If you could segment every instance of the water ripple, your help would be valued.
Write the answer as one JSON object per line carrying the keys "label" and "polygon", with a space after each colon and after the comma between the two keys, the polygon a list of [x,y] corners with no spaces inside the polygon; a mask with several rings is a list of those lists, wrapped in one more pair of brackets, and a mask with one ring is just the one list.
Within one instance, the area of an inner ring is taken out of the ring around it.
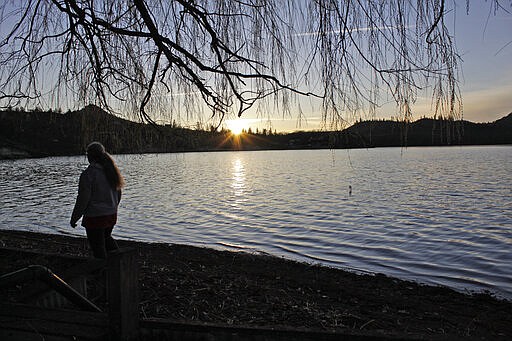
{"label": "water ripple", "polygon": [[[315,263],[367,272],[380,272],[401,278],[471,290],[488,290],[512,299],[512,171],[512,147],[454,147],[450,148],[390,148],[344,151],[279,151],[115,156],[127,182],[121,205],[116,235],[121,238],[207,246],[222,249],[267,253]],[[67,227],[76,192],[78,177],[87,164],[85,157],[64,157],[28,160],[0,161],[0,228],[84,235],[82,229],[72,230]]]}

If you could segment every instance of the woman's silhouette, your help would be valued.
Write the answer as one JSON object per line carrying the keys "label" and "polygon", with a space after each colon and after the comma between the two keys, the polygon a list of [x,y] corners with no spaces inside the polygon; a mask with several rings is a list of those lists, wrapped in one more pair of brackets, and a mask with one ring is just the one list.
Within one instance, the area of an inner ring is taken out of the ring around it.
{"label": "woman's silhouette", "polygon": [[112,231],[117,221],[117,212],[119,203],[121,199],[121,189],[124,185],[124,180],[119,170],[111,156],[106,152],[104,146],[98,142],[93,142],[87,146],[87,157],[90,164],[80,175],[78,194],[71,218],[70,223],[71,227],[76,227],[78,220],[83,216],[81,225],[85,227],[88,240],[95,258],[106,258],[108,251],[118,249],[117,243],[111,236]]}

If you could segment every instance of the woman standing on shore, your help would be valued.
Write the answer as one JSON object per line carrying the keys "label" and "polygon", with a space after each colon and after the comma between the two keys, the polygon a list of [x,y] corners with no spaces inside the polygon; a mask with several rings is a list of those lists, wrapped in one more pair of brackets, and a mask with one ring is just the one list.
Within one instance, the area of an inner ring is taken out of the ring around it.
{"label": "woman standing on shore", "polygon": [[93,142],[87,146],[87,157],[90,164],[80,175],[78,194],[71,218],[70,225],[75,228],[79,219],[83,216],[81,225],[85,227],[88,240],[93,253],[94,257],[106,259],[107,252],[118,249],[117,243],[111,236],[112,231],[117,221],[117,211],[119,203],[121,199],[121,189],[124,185],[124,180],[119,170],[111,156],[106,152],[104,146],[98,142]]}

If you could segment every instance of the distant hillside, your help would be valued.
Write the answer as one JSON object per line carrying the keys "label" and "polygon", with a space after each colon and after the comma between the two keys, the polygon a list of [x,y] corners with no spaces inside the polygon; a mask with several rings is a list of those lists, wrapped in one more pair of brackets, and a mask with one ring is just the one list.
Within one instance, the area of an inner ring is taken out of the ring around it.
{"label": "distant hillside", "polygon": [[338,132],[296,132],[288,134],[259,134],[247,133],[235,138],[228,131],[216,132],[201,131],[169,126],[154,126],[125,120],[112,115],[95,106],[91,105],[81,110],[67,113],[41,112],[0,111],[0,158],[38,157],[57,155],[83,155],[87,144],[93,141],[101,141],[111,153],[148,153],[227,150],[297,149],[342,148],[362,148],[400,146],[431,146],[493,144],[512,144],[512,113],[492,123],[477,123],[437,119],[422,119],[408,124],[394,121],[364,121]]}
{"label": "distant hillside", "polygon": [[341,132],[298,132],[272,137],[273,143],[290,149],[331,148],[340,149],[355,148],[392,147],[417,146],[479,145],[506,144],[512,144],[512,113],[507,116],[491,123],[474,123],[467,121],[457,121],[441,119],[421,119],[411,123],[407,123],[387,120],[383,121],[367,121],[359,122]]}
{"label": "distant hillside", "polygon": [[459,121],[440,119],[430,119],[424,118],[411,123],[407,123],[392,121],[368,121],[358,123],[343,131],[340,135],[341,140],[336,145],[344,148],[398,146],[431,146],[464,145],[511,144],[512,140],[512,113],[507,116],[491,123],[475,123],[467,121]]}
{"label": "distant hillside", "polygon": [[167,126],[154,126],[125,120],[110,114],[95,106],[91,105],[79,111],[69,112],[65,114],[52,112],[29,112],[7,111],[0,112],[0,157],[37,157],[55,155],[81,155],[85,153],[85,147],[92,141],[101,141],[111,153],[138,153],[191,151],[208,149],[209,145],[214,145],[217,140],[222,140],[221,133],[212,133]]}

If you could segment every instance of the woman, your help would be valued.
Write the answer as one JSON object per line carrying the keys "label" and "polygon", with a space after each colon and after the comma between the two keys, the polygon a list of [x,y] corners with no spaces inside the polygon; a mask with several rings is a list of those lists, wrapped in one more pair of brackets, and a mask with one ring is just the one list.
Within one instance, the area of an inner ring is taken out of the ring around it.
{"label": "woman", "polygon": [[79,219],[83,216],[81,225],[85,227],[88,240],[93,253],[94,257],[106,259],[107,252],[118,249],[116,241],[112,238],[111,234],[117,219],[117,211],[119,203],[121,199],[121,189],[124,185],[124,180],[119,170],[111,156],[106,152],[104,146],[98,142],[93,142],[87,146],[87,157],[90,164],[80,175],[78,194],[71,218],[70,225],[75,228]]}

